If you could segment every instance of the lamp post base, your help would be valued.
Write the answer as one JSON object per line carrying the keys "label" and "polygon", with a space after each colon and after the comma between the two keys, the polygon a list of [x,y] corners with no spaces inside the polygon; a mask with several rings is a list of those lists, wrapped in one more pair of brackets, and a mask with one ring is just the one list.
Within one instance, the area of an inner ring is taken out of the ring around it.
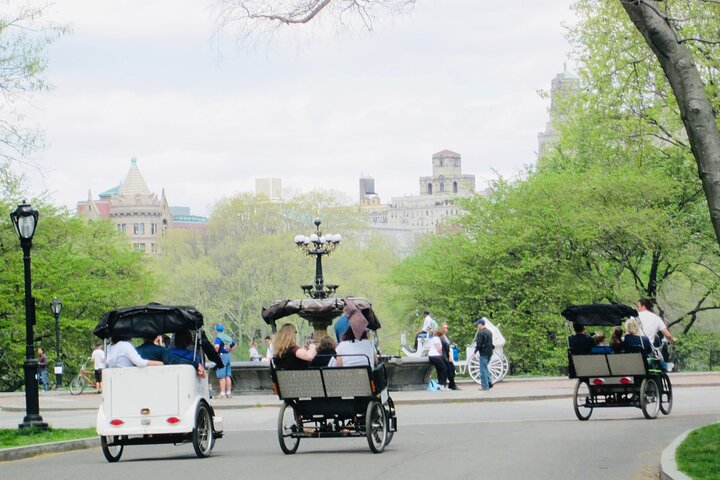
{"label": "lamp post base", "polygon": [[19,424],[18,429],[34,428],[44,430],[48,429],[49,427],[48,423],[44,422],[42,417],[39,415],[29,415],[24,417],[23,423]]}

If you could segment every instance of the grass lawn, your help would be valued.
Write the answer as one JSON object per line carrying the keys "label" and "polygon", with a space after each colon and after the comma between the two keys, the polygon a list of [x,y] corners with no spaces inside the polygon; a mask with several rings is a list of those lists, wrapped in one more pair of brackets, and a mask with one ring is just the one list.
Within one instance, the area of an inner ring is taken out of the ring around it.
{"label": "grass lawn", "polygon": [[96,429],[92,427],[81,429],[60,429],[50,428],[46,430],[32,429],[0,429],[0,448],[7,448],[24,446],[43,443],[90,438],[97,437]]}
{"label": "grass lawn", "polygon": [[720,423],[716,423],[691,432],[678,448],[676,452],[676,460],[679,470],[686,474],[695,480],[720,480]]}

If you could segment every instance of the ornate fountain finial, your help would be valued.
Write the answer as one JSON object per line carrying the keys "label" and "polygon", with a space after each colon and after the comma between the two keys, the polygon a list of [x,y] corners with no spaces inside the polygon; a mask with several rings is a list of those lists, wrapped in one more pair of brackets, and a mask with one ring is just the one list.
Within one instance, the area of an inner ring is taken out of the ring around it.
{"label": "ornate fountain finial", "polygon": [[337,234],[323,235],[320,229],[321,220],[317,217],[314,221],[316,228],[316,232],[309,236],[299,235],[294,236],[294,241],[298,248],[305,254],[316,258],[316,271],[314,284],[310,285],[301,285],[302,290],[311,298],[320,299],[329,297],[334,295],[339,285],[335,284],[325,284],[322,271],[322,256],[331,254],[339,245],[341,241],[341,235]]}

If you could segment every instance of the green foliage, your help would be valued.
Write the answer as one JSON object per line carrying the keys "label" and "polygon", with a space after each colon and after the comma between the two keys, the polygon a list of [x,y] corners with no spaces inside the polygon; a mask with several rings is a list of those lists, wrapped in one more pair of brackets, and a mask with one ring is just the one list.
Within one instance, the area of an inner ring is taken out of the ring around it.
{"label": "green foliage", "polygon": [[684,371],[705,371],[713,368],[717,368],[717,365],[710,365],[711,351],[720,352],[720,334],[693,330],[681,336],[678,342],[674,347],[678,359],[679,367]]}
{"label": "green foliage", "polygon": [[[326,283],[340,284],[339,296],[362,296],[371,299],[383,324],[383,332],[398,333],[391,326],[394,312],[390,298],[394,289],[384,281],[389,268],[396,260],[386,244],[364,231],[364,222],[356,210],[345,206],[345,199],[335,192],[313,192],[282,203],[271,202],[262,196],[238,195],[219,202],[213,210],[205,232],[171,231],[162,247],[164,254],[153,266],[164,281],[160,297],[162,302],[191,304],[204,313],[208,329],[217,323],[223,323],[235,339],[260,340],[271,331],[261,318],[261,309],[277,299],[304,298],[299,285],[313,283],[315,268],[313,259],[304,257],[296,249],[292,239],[299,233],[310,234],[314,229],[313,221],[318,214],[322,221],[321,230],[326,233],[341,233],[344,239],[336,252],[323,258],[323,272]],[[248,355],[246,347],[236,350],[235,357],[245,359]],[[298,321],[301,334],[309,333],[304,322]],[[385,310],[392,314],[384,318]]]}
{"label": "green foliage", "polygon": [[52,442],[56,442],[97,437],[96,428],[73,429],[57,429],[53,428],[43,429],[30,428],[24,429],[0,429],[0,448],[11,448]]}
{"label": "green foliage", "polygon": [[691,478],[697,480],[716,480],[720,479],[720,422],[692,431],[678,448],[676,454],[676,459],[679,470],[686,474]]}

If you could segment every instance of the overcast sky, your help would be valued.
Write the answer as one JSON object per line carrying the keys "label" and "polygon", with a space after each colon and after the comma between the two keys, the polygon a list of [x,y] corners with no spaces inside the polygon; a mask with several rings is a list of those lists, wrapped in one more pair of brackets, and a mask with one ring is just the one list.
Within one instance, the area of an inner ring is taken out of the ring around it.
{"label": "overcast sky", "polygon": [[374,31],[339,31],[330,21],[239,47],[218,33],[210,0],[61,0],[51,7],[52,19],[72,25],[73,32],[51,46],[48,79],[55,89],[34,99],[29,121],[45,131],[48,147],[36,156],[40,170],[27,171],[34,191],[49,190],[55,202],[73,208],[77,202],[121,183],[134,156],[151,190],[159,194],[163,187],[171,205],[189,206],[195,214],[206,215],[217,200],[237,193],[254,191],[254,178],[277,177],[291,190],[339,189],[356,201],[360,175],[372,175],[383,203],[395,196],[418,194],[418,177],[431,174],[431,155],[446,148],[462,154],[463,172],[476,175],[478,191],[498,172],[507,177],[535,160],[538,133],[544,129],[549,101],[538,95],[562,69],[570,48],[563,36],[562,22],[573,22],[570,0],[534,0],[506,2],[475,0],[420,0],[411,14],[378,19]]}

